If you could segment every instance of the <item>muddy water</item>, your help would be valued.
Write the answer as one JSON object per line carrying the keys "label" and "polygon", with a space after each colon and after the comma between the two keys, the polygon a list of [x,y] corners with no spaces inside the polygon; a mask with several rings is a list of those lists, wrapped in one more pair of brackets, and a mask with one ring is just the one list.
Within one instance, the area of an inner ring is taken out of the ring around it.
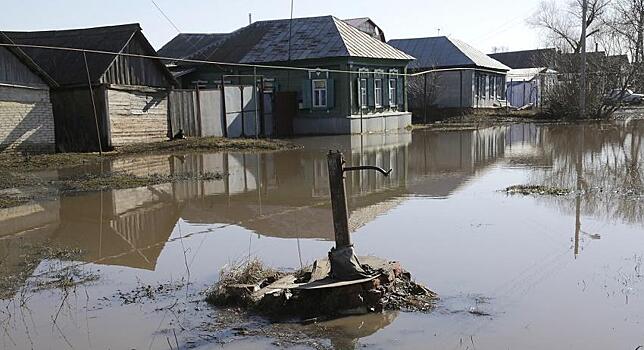
{"label": "muddy water", "polygon": [[[384,135],[302,138],[303,150],[263,154],[227,153],[140,157],[104,163],[99,169],[80,169],[60,171],[128,171],[136,174],[221,172],[227,174],[222,180],[180,182],[147,187],[63,197],[0,211],[0,251],[2,258],[2,277],[17,280],[10,298],[0,302],[0,346],[9,349],[108,349],[228,348],[233,349],[285,347],[383,348],[494,349],[633,349],[644,344],[644,184],[644,122],[574,126],[516,125],[466,131],[435,132],[429,131]],[[428,314],[395,312],[342,319],[315,325],[267,325],[261,318],[233,324],[225,321],[229,317],[201,302],[200,292],[217,280],[220,267],[256,256],[272,266],[295,269],[325,255],[333,244],[325,155],[328,149],[342,149],[350,165],[377,165],[394,170],[390,179],[373,173],[349,173],[347,180],[353,239],[358,252],[398,260],[420,281],[442,296],[437,309]],[[33,288],[34,278],[55,278],[56,272],[69,264],[100,278],[65,290],[60,288]],[[46,257],[32,266],[20,262],[38,244],[81,249],[84,255],[72,261]],[[539,184],[576,190],[570,196],[509,196],[499,190],[515,184]],[[291,344],[279,335],[291,334]]]}

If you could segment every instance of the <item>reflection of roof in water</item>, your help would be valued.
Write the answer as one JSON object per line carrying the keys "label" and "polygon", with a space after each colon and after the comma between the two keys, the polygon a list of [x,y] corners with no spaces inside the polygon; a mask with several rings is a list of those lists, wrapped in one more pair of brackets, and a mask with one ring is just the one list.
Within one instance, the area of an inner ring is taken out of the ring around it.
{"label": "reflection of roof in water", "polygon": [[[229,204],[217,201],[206,200],[189,202],[182,212],[182,218],[191,223],[235,223],[250,230],[262,235],[281,238],[303,238],[329,240],[334,240],[331,210],[329,200],[311,198],[309,205],[293,206],[286,202],[282,204],[259,204],[257,200],[250,202],[239,202],[233,201]],[[367,195],[351,201],[349,224],[352,232],[372,221],[378,216],[382,215],[397,206],[402,201],[400,188]]]}
{"label": "reflection of roof in water", "polygon": [[[61,223],[54,237],[57,242],[70,246],[80,248],[84,253],[82,260],[107,265],[118,265],[153,270],[157,260],[179,217],[179,210],[174,202],[148,202],[133,210],[122,213],[113,213],[109,206],[114,200],[114,190],[101,195],[97,194],[81,197],[66,197],[61,200]],[[138,188],[139,195],[144,195],[149,188]],[[140,196],[134,198],[140,201]]]}

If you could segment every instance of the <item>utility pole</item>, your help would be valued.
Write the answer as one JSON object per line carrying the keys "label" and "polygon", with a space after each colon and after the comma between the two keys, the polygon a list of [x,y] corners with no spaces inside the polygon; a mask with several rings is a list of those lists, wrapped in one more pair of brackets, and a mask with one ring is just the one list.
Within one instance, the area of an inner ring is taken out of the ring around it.
{"label": "utility pole", "polygon": [[586,115],[586,91],[587,85],[586,80],[586,67],[587,63],[586,50],[587,20],[588,0],[583,0],[582,5],[582,17],[581,50],[581,63],[580,86],[579,102],[580,112],[580,117],[585,119]]}

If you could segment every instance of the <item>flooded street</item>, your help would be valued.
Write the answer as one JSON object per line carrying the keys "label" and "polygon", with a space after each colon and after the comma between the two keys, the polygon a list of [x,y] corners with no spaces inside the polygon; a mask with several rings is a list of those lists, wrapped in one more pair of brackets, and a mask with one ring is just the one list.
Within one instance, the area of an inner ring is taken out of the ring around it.
{"label": "flooded street", "polygon": [[[7,349],[196,349],[305,348],[315,347],[397,349],[634,349],[644,344],[644,121],[578,125],[541,125],[519,124],[461,131],[417,130],[398,134],[316,137],[295,140],[304,149],[258,154],[231,153],[164,155],[111,160],[100,166],[34,173],[41,178],[56,178],[71,172],[129,172],[135,174],[222,173],[223,179],[187,181],[72,196],[61,196],[0,211],[0,256],[4,298],[0,302],[1,347]],[[349,165],[376,165],[394,170],[388,179],[371,172],[347,173],[347,188],[353,242],[358,253],[398,260],[417,280],[439,294],[441,300],[431,313],[390,312],[352,317],[307,326],[290,324],[269,325],[257,317],[235,326],[222,320],[228,317],[204,302],[202,292],[217,281],[221,267],[255,257],[276,268],[297,269],[325,256],[334,243],[325,153],[332,148],[342,150]],[[570,189],[569,195],[508,195],[503,189],[520,183]],[[73,251],[79,255],[52,254],[36,255],[32,252],[43,245]],[[72,270],[77,272],[65,289],[49,283]]]}

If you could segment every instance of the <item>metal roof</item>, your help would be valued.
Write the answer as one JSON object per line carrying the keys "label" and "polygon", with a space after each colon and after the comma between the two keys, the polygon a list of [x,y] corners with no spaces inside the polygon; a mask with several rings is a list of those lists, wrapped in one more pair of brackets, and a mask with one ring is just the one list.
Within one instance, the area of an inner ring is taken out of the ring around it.
{"label": "metal roof", "polygon": [[180,58],[190,57],[202,49],[217,43],[229,35],[229,33],[212,33],[208,34],[192,33],[180,33],[169,42],[167,43],[157,52],[159,56],[163,57]]}
{"label": "metal roof", "polygon": [[414,61],[410,64],[410,68],[420,69],[441,68],[476,67],[502,71],[508,71],[510,68],[499,62],[460,40],[443,36],[437,37],[418,38],[408,39],[395,39],[388,42],[390,45],[416,57],[416,61]]}
{"label": "metal roof", "polygon": [[514,69],[549,67],[554,67],[557,53],[555,49],[537,49],[533,50],[529,50],[505,52],[490,54],[488,56]]}
{"label": "metal roof", "polygon": [[[71,48],[112,52],[123,52],[136,34],[140,32],[141,44],[145,47],[147,55],[155,56],[156,52],[142,34],[140,25],[135,23],[121,25],[79,29],[24,32],[4,32],[7,37],[16,44]],[[76,51],[21,47],[23,51],[52,78],[61,86],[80,84],[87,84],[88,79],[82,52]],[[91,83],[97,83],[115,59],[114,55],[87,52],[86,54]],[[158,59],[158,66],[171,81],[174,79],[171,74]]]}
{"label": "metal roof", "polygon": [[204,59],[212,61],[243,63],[265,63],[338,57],[356,57],[410,61],[414,58],[376,39],[354,27],[332,16],[317,17],[262,21],[251,24],[232,33],[222,41],[211,47],[207,47],[193,55],[193,58]]}
{"label": "metal roof", "polygon": [[[384,31],[372,20],[368,17],[361,17],[363,18],[358,18],[344,19],[343,21],[348,24],[384,42],[386,42]],[[373,33],[369,32],[373,30]]]}
{"label": "metal roof", "polygon": [[530,81],[537,77],[538,75],[543,74],[553,75],[557,73],[557,72],[553,70],[546,67],[540,67],[538,68],[528,68],[512,69],[508,71],[506,79],[509,81],[513,80],[516,81]]}
{"label": "metal roof", "polygon": [[[47,73],[47,72],[43,69],[32,59],[19,47],[13,46],[2,46],[7,50],[15,56],[33,72],[41,78],[48,86],[53,87],[57,87],[58,83],[51,77]],[[0,31],[0,43],[7,44],[15,44],[11,39],[4,34],[4,32]]]}

